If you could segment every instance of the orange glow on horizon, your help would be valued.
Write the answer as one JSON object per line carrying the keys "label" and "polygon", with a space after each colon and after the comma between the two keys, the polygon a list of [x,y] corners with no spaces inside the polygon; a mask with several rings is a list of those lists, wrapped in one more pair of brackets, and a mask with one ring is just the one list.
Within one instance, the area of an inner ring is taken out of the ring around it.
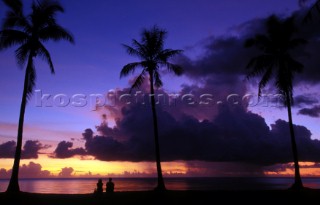
{"label": "orange glow on horizon", "polygon": [[[320,175],[320,167],[316,167],[315,168],[316,164],[315,162],[299,162],[300,169],[300,173],[302,177],[319,177]],[[267,176],[280,177],[287,177],[294,176],[294,164],[292,163],[287,163],[289,164],[284,164],[285,168],[281,170],[275,171],[266,171],[263,173]]]}
{"label": "orange glow on horizon", "polygon": [[[21,159],[20,166],[27,165],[31,162],[41,165],[43,171],[48,170],[52,177],[58,177],[63,168],[68,168],[70,167],[74,170],[70,176],[71,177],[86,177],[105,176],[112,175],[124,177],[128,177],[132,176],[134,177],[147,176],[154,177],[156,172],[155,162],[118,162],[120,161],[111,162],[101,161],[93,159],[87,158],[85,159],[79,158],[57,159],[48,157],[46,154],[41,154],[38,159],[22,160]],[[171,176],[183,175],[187,173],[187,168],[185,162],[162,162],[163,175],[173,175]],[[3,159],[2,163],[0,168],[8,170],[12,169],[13,159]]]}

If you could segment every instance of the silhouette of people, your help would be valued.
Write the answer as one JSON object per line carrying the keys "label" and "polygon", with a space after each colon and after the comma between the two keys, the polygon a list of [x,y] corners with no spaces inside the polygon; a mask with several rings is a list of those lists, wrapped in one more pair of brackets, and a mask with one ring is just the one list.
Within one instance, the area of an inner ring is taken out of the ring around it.
{"label": "silhouette of people", "polygon": [[97,184],[97,188],[96,191],[98,194],[102,194],[103,192],[103,184],[102,179],[99,179]]}
{"label": "silhouette of people", "polygon": [[112,178],[109,178],[109,180],[106,184],[106,192],[109,193],[113,193],[114,191],[114,183],[112,182]]}

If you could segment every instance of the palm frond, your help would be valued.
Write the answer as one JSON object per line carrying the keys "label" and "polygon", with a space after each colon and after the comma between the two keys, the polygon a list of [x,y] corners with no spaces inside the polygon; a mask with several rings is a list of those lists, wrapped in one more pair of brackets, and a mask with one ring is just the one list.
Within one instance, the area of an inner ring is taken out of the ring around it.
{"label": "palm frond", "polygon": [[133,48],[138,51],[141,55],[139,58],[145,59],[148,58],[148,54],[149,54],[145,44],[143,44],[139,42],[135,39],[132,39],[132,48]]}
{"label": "palm frond", "polygon": [[56,24],[56,21],[55,16],[57,12],[64,12],[64,10],[62,6],[61,6],[59,2],[51,0],[43,0],[41,1],[34,1],[32,4],[32,12],[31,17],[33,24],[40,28],[43,27],[48,24]]}
{"label": "palm frond", "polygon": [[40,39],[45,41],[50,40],[58,41],[61,40],[66,40],[72,43],[74,43],[74,39],[71,33],[70,33],[64,28],[56,24],[54,25],[50,25],[44,28],[39,31],[39,37]]}
{"label": "palm frond", "polygon": [[22,45],[16,50],[15,51],[15,55],[18,63],[21,67],[26,63],[28,56],[29,58],[30,51],[31,49],[30,44],[27,43]]}
{"label": "palm frond", "polygon": [[287,65],[290,69],[290,71],[300,73],[303,71],[304,65],[291,57],[292,56],[287,56],[286,60],[287,64]]}
{"label": "palm frond", "polygon": [[8,48],[14,45],[24,44],[28,40],[29,36],[24,32],[18,30],[14,30],[6,29],[8,30],[4,30],[0,31],[0,50]]}
{"label": "palm frond", "polygon": [[53,74],[55,73],[54,66],[52,61],[51,56],[49,52],[44,46],[44,45],[39,42],[37,48],[37,55],[41,56],[43,60],[45,60],[48,64],[50,68],[51,73]]}
{"label": "palm frond", "polygon": [[319,16],[320,12],[320,1],[318,0],[311,6],[311,7],[307,13],[303,20],[303,23],[307,23],[311,21],[312,21],[313,17],[314,17],[314,13],[317,12]]}
{"label": "palm frond", "polygon": [[141,73],[135,80],[131,87],[130,92],[131,93],[133,89],[137,88],[141,88],[140,87],[143,83],[145,79],[145,71],[144,69]]}
{"label": "palm frond", "polygon": [[141,53],[141,50],[138,50],[130,46],[123,44],[122,45],[126,50],[129,55],[134,56],[141,58],[143,55],[143,53]]}
{"label": "palm frond", "polygon": [[164,42],[167,32],[164,30],[159,28],[155,25],[154,27],[149,30],[145,29],[143,30],[142,35],[142,41],[146,46],[147,44],[146,49],[150,56],[154,57],[160,52],[163,50]]}
{"label": "palm frond", "polygon": [[36,81],[36,72],[33,60],[33,58],[29,58],[29,59],[26,72],[28,72],[27,75],[28,75],[28,79],[27,94],[27,100],[28,100],[32,97],[33,89],[35,85]]}
{"label": "palm frond", "polygon": [[270,65],[266,70],[266,71],[263,76],[259,83],[259,85],[258,96],[261,97],[262,90],[267,84],[270,80],[272,76],[273,72],[273,65]]}
{"label": "palm frond", "polygon": [[[30,28],[27,21],[22,17],[15,14],[11,12],[7,12],[6,17],[4,19],[2,26],[3,29],[10,29],[16,27],[25,28]],[[28,29],[24,29],[26,30]]]}
{"label": "palm frond", "polygon": [[121,71],[120,74],[120,78],[127,76],[130,73],[134,73],[136,68],[143,65],[142,64],[141,62],[133,62],[135,63],[130,63],[124,66]]}
{"label": "palm frond", "polygon": [[247,66],[247,69],[250,69],[251,67],[251,70],[249,74],[247,74],[247,78],[249,79],[256,76],[263,74],[263,72],[272,65],[274,64],[273,59],[271,55],[262,55],[254,57],[250,60]]}
{"label": "palm frond", "polygon": [[58,1],[48,0],[43,0],[38,3],[38,7],[40,7],[43,11],[43,13],[45,13],[49,16],[53,16],[55,13],[60,12],[64,12],[64,9]]}
{"label": "palm frond", "polygon": [[157,56],[157,60],[158,59],[163,62],[169,61],[168,60],[168,59],[173,57],[183,52],[183,50],[178,50],[168,49],[164,49],[166,50],[162,50]]}
{"label": "palm frond", "polygon": [[178,76],[181,76],[183,73],[183,68],[181,66],[167,62],[164,64],[164,67],[165,65],[168,71],[173,73]]}
{"label": "palm frond", "polygon": [[157,47],[158,51],[162,51],[164,46],[164,41],[166,37],[167,33],[167,31],[159,28],[156,26],[154,26],[154,31],[156,35],[155,34],[156,38],[156,40],[155,38],[157,44],[156,45],[156,49]]}
{"label": "palm frond", "polygon": [[7,11],[2,24],[2,29],[11,29],[17,27],[26,30],[31,27],[30,26],[29,23],[27,19],[24,15],[23,10],[23,6],[21,1],[17,0],[5,0],[5,1],[7,5],[10,9]]}
{"label": "palm frond", "polygon": [[22,11],[23,9],[23,4],[21,0],[3,0],[4,3],[13,11],[17,12],[17,13]]}
{"label": "palm frond", "polygon": [[261,34],[257,35],[256,34],[255,41],[255,45],[258,49],[262,50],[266,50],[271,44],[270,40],[267,36],[263,35],[259,35]]}
{"label": "palm frond", "polygon": [[154,79],[154,82],[153,82],[156,87],[159,88],[163,86],[163,82],[162,82],[160,73],[157,71],[155,71],[153,75]]}

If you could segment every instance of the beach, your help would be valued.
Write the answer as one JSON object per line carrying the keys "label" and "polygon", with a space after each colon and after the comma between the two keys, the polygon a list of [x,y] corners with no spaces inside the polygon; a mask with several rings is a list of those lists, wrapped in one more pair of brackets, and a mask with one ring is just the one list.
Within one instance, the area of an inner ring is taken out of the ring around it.
{"label": "beach", "polygon": [[132,205],[133,204],[238,204],[242,203],[247,204],[278,204],[283,203],[287,204],[301,201],[305,204],[313,202],[319,198],[320,190],[307,189],[302,191],[283,190],[257,191],[168,191],[161,193],[152,191],[134,192],[116,192],[112,194],[104,194],[100,196],[92,195],[94,194],[76,194],[72,195],[54,194],[36,194],[23,192],[16,196],[12,196],[4,193],[0,193],[0,200],[2,205],[12,204],[35,205],[67,205],[74,204],[81,205],[104,204],[113,204],[117,205],[128,204]]}

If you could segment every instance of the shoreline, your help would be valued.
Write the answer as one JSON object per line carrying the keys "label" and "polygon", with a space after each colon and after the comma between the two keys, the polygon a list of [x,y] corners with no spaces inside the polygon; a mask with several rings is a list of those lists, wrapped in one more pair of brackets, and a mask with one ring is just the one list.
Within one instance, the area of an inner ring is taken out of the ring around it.
{"label": "shoreline", "polygon": [[242,191],[244,190],[232,191],[221,190],[215,191],[179,191],[169,190],[165,192],[145,191],[138,191],[116,192],[111,194],[107,193],[103,193],[102,195],[86,194],[43,194],[22,192],[17,195],[11,195],[4,192],[0,193],[0,200],[2,205],[12,204],[17,205],[21,204],[26,205],[70,205],[75,204],[79,205],[106,204],[113,204],[117,205],[128,204],[180,204],[184,203],[189,204],[205,204],[219,202],[223,202],[223,204],[233,204],[237,203],[254,204],[263,204],[283,202],[286,203],[293,203],[302,200],[305,202],[312,202],[318,199],[320,195],[320,189],[305,189],[300,191],[290,190],[260,190]]}

